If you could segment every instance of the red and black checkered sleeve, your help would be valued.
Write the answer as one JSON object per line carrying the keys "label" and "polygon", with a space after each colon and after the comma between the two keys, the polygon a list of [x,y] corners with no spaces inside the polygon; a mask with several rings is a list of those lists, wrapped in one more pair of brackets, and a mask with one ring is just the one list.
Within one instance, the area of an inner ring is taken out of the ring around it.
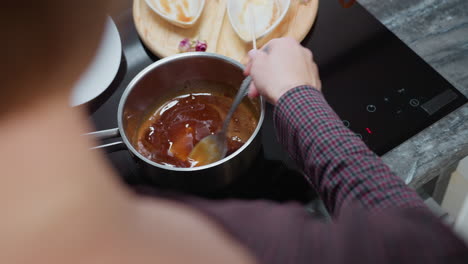
{"label": "red and black checkered sleeve", "polygon": [[357,204],[366,209],[374,211],[392,207],[400,207],[407,208],[416,207],[425,208],[423,201],[419,198],[415,191],[411,189],[386,166],[354,133],[345,127],[340,119],[327,103],[321,92],[309,86],[300,86],[291,90],[281,97],[275,108],[274,115],[274,121],[278,139],[305,174],[308,179],[321,196],[329,210],[336,215],[348,204]]}

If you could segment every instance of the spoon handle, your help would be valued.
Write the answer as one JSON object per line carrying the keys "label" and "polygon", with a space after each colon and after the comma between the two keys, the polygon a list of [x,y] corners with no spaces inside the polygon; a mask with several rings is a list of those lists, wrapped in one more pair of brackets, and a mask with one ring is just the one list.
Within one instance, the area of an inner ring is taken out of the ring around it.
{"label": "spoon handle", "polygon": [[228,127],[232,117],[235,111],[244,98],[248,93],[249,88],[252,81],[252,78],[249,76],[244,79],[244,80],[241,85],[236,96],[230,109],[225,119],[222,130],[221,131],[222,133],[226,133]]}

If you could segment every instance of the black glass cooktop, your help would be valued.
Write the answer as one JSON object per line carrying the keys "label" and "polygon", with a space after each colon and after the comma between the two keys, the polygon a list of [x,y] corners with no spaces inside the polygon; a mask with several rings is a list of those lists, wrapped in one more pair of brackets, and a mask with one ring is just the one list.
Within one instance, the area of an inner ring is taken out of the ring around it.
{"label": "black glass cooktop", "polygon": [[363,139],[372,150],[381,155],[393,148],[457,108],[467,102],[466,98],[391,32],[362,7],[357,3],[349,8],[343,8],[338,1],[320,1],[319,16],[314,29],[304,44],[313,50],[320,69],[325,97],[347,126]]}
{"label": "black glass cooktop", "polygon": [[[467,99],[367,11],[357,3],[347,9],[343,7],[338,0],[321,0],[318,17],[314,27],[302,44],[312,50],[320,70],[325,97],[343,120],[344,124],[356,133],[373,150],[380,155],[395,147],[465,103]],[[263,149],[250,173],[227,189],[220,192],[222,196],[246,198],[266,198],[276,200],[293,200],[306,201],[309,196],[309,188],[300,173],[295,172],[293,163],[276,140],[272,120],[272,106],[268,106],[262,133]],[[117,127],[117,107],[123,91],[136,74],[157,59],[146,50],[138,37],[131,14],[131,1],[129,1],[129,9],[121,14],[113,17],[117,24],[122,38],[124,54],[118,76],[106,92],[88,105],[92,114],[92,119],[99,130]],[[145,179],[140,178],[134,163],[127,150],[107,154],[114,166],[128,184],[146,184]],[[212,197],[220,197],[218,193]]]}

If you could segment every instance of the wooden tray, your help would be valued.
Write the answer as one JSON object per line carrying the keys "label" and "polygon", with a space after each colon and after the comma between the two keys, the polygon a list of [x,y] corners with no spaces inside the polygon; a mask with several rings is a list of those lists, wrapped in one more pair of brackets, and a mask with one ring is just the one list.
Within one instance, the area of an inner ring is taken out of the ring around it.
{"label": "wooden tray", "polygon": [[[206,0],[205,8],[198,22],[194,27],[187,29],[183,29],[173,25],[161,18],[149,8],[144,0],[134,0],[133,10],[135,25],[140,36],[145,45],[157,56],[161,58],[173,55],[178,53],[178,46],[180,41],[185,38],[206,40],[208,44],[208,52],[213,52],[227,56],[241,62],[245,62],[247,52],[252,49],[251,44],[247,44],[240,39],[231,26],[227,13],[226,6],[227,0]],[[299,0],[291,0],[291,6],[288,14],[279,26],[268,36],[258,42],[259,48],[273,38],[289,36],[302,41],[313,26],[318,10],[318,0],[312,0],[307,4],[301,4]]]}

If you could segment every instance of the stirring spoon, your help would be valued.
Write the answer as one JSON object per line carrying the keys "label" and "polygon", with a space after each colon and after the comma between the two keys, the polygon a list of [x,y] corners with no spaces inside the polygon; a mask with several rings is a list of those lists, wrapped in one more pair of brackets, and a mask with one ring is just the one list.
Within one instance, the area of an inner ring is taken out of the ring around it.
{"label": "stirring spoon", "polygon": [[[250,77],[245,78],[241,85],[230,109],[224,121],[222,129],[218,132],[212,135],[207,136],[197,143],[191,152],[188,157],[193,163],[196,166],[202,166],[210,164],[220,160],[225,157],[227,150],[227,144],[226,140],[228,127],[235,111],[244,98],[248,94],[248,90],[253,79]],[[249,7],[250,24],[250,28],[253,44],[253,48],[257,50],[255,28],[255,20],[250,8]]]}
{"label": "stirring spoon", "polygon": [[210,135],[204,138],[198,143],[195,146],[189,155],[189,159],[193,161],[195,166],[201,166],[209,164],[217,161],[222,159],[226,155],[227,151],[226,133],[231,120],[233,115],[235,111],[242,101],[244,97],[248,94],[248,89],[252,81],[252,79],[249,75],[242,83],[240,88],[228,113],[224,121],[222,129],[218,132],[212,135]]}

